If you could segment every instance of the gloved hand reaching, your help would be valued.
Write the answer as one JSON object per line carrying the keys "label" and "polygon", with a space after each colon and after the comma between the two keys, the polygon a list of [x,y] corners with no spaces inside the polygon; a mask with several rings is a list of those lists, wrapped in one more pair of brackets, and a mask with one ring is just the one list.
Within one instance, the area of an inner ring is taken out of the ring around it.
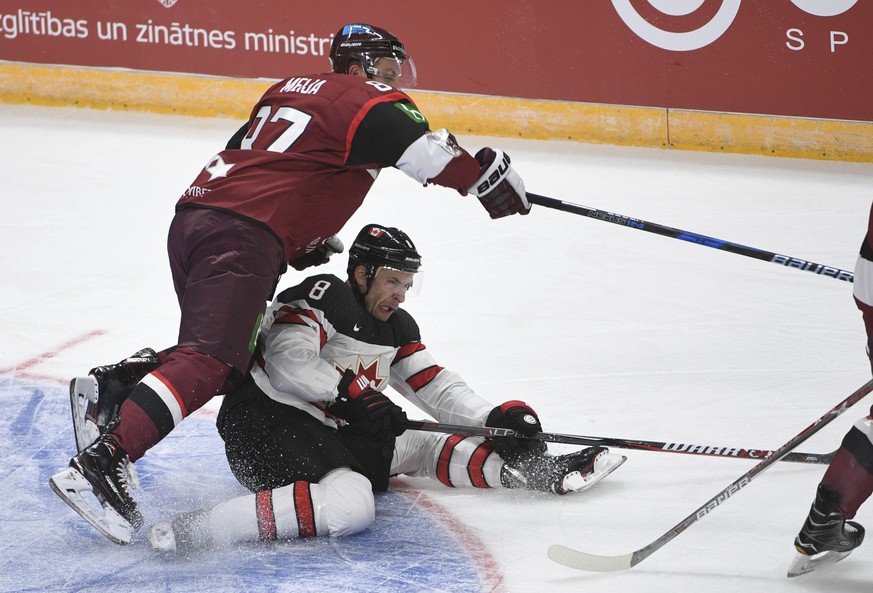
{"label": "gloved hand reaching", "polygon": [[468,191],[477,196],[493,220],[499,218],[517,213],[524,215],[529,213],[531,206],[527,198],[523,181],[511,166],[509,157],[502,151],[489,148],[483,148],[474,156],[480,164],[480,177]]}
{"label": "gloved hand reaching", "polygon": [[321,265],[327,263],[332,255],[344,252],[344,246],[342,242],[338,237],[334,235],[326,239],[304,255],[289,262],[291,266],[300,271],[310,267]]}
{"label": "gloved hand reaching", "polygon": [[[542,425],[534,410],[524,402],[517,400],[510,400],[496,407],[491,411],[486,421],[486,426],[501,428],[508,428],[529,436],[542,432]],[[547,449],[546,443],[538,440],[511,436],[505,437],[492,437],[493,449],[506,461],[513,461],[525,456],[544,453]]]}
{"label": "gloved hand reaching", "polygon": [[399,436],[405,431],[407,420],[405,412],[382,393],[372,389],[369,379],[362,375],[356,375],[350,368],[344,374],[338,386],[338,394],[335,400],[327,409],[330,414],[346,420],[351,427],[366,435],[376,439],[390,435]]}

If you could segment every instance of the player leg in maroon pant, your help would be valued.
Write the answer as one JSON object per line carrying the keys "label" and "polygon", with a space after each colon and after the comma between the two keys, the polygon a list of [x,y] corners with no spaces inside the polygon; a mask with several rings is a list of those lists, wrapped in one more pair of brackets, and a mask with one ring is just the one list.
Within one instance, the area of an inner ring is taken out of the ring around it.
{"label": "player leg in maroon pant", "polygon": [[127,460],[135,461],[167,435],[187,416],[242,379],[249,368],[261,319],[284,267],[282,246],[272,233],[259,225],[217,210],[186,207],[178,212],[171,226],[168,241],[171,268],[181,311],[178,345],[161,358],[161,363],[138,383],[121,406],[117,425],[70,461],[71,467],[79,471],[95,490],[136,529],[142,524],[142,517],[127,489],[124,474]]}
{"label": "player leg in maroon pant", "polygon": [[873,493],[873,408],[870,415],[857,421],[845,436],[835,456],[818,486],[814,502],[794,543],[798,553],[789,568],[788,576],[796,576],[815,570],[817,566],[837,561],[843,558],[863,542],[865,533],[863,526],[852,520],[859,508]]}

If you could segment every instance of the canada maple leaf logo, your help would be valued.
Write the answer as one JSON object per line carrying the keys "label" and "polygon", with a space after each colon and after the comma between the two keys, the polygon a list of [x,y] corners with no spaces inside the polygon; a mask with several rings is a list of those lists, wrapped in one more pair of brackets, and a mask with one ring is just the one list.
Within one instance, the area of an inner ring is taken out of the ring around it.
{"label": "canada maple leaf logo", "polygon": [[[386,382],[388,378],[384,376],[380,376],[379,368],[381,359],[378,357],[368,364],[364,364],[360,357],[354,366],[349,367],[357,375],[361,375],[369,380],[371,388],[377,390],[381,390],[382,385]],[[346,370],[337,365],[335,365],[339,372],[342,373]]]}

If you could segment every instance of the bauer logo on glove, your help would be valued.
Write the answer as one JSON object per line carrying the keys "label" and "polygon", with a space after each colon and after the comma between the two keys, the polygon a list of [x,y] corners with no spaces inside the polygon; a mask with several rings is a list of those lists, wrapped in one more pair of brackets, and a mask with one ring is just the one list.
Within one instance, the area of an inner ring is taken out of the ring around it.
{"label": "bauer logo on glove", "polygon": [[485,147],[474,156],[480,164],[480,177],[468,192],[476,195],[492,219],[499,218],[513,214],[527,214],[531,206],[527,198],[524,183],[512,167],[509,156],[505,152]]}
{"label": "bauer logo on glove", "polygon": [[485,178],[481,178],[476,188],[477,195],[481,195],[486,193],[495,185],[501,182],[509,169],[511,161],[509,155],[501,151],[494,156],[503,156],[499,161],[495,160],[489,164],[488,170],[485,172],[489,175]]}

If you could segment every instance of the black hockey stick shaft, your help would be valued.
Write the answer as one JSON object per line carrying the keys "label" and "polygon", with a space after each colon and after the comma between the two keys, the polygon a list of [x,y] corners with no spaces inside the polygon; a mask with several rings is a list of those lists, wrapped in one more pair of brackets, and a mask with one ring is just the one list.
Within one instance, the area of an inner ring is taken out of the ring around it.
{"label": "black hockey stick shaft", "polygon": [[[724,447],[655,441],[573,435],[541,432],[530,438],[547,442],[593,446],[602,446],[636,450],[642,450],[697,455],[749,459],[762,459],[775,452],[770,450]],[[513,436],[523,438],[529,438],[514,430],[505,428],[464,426],[427,421],[409,420],[406,425],[407,429],[482,437],[492,437]],[[793,452],[786,454],[782,461],[790,462],[820,464],[829,464],[835,453],[821,454]]]}
{"label": "black hockey stick shaft", "polygon": [[549,548],[548,555],[554,561],[569,567],[583,570],[604,572],[625,570],[637,565],[715,509],[746,486],[757,476],[786,455],[790,450],[804,442],[864,397],[873,390],[873,379],[865,384],[783,445],[770,456],[761,461],[694,511],[688,516],[652,543],[631,553],[620,556],[605,556],[590,554],[560,545],[554,545]]}
{"label": "black hockey stick shaft", "polygon": [[701,245],[764,261],[778,264],[784,267],[795,268],[800,270],[849,282],[854,282],[853,272],[801,259],[735,243],[618,214],[592,208],[557,199],[531,193],[527,193],[528,200],[533,204],[572,213],[607,222]]}

